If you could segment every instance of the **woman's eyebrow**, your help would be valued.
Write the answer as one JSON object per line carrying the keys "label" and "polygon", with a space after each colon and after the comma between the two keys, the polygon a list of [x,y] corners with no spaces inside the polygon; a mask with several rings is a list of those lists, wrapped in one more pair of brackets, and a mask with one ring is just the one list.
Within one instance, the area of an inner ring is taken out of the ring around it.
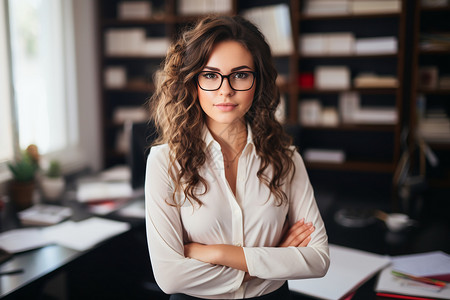
{"label": "woman's eyebrow", "polygon": [[[241,65],[243,66],[236,67],[230,70],[233,72],[238,71],[244,69],[250,69],[251,71],[251,68],[246,65]],[[209,66],[205,66],[204,69],[207,69],[213,71],[220,72],[220,68],[213,67]]]}

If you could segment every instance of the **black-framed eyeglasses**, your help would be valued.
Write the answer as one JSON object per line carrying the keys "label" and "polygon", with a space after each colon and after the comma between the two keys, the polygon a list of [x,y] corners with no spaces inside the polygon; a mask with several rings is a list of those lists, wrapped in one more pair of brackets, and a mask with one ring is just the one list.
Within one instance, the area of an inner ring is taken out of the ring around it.
{"label": "black-framed eyeglasses", "polygon": [[209,91],[215,91],[219,89],[222,85],[224,78],[227,78],[229,84],[231,88],[236,91],[246,91],[251,89],[254,85],[255,77],[256,72],[250,71],[241,71],[233,72],[227,75],[222,75],[221,73],[212,71],[202,71],[196,75],[198,85],[202,90]]}

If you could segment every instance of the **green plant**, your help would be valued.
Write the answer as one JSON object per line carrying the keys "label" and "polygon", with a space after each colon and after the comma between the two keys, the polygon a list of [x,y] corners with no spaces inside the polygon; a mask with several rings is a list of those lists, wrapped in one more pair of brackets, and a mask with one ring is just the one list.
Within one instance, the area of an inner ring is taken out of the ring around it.
{"label": "green plant", "polygon": [[50,163],[49,167],[46,174],[47,176],[48,177],[53,178],[57,178],[61,176],[61,166],[58,160],[52,160]]}
{"label": "green plant", "polygon": [[34,180],[35,174],[39,167],[36,162],[28,152],[24,151],[21,157],[16,161],[8,164],[8,166],[13,175],[14,179],[17,181],[25,182]]}

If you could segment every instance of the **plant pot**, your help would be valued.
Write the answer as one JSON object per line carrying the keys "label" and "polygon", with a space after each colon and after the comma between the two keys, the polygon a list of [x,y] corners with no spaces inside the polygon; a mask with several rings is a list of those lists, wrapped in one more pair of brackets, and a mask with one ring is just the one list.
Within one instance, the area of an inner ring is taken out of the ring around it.
{"label": "plant pot", "polygon": [[33,205],[33,199],[35,187],[35,181],[20,182],[22,181],[11,181],[9,187],[9,192],[10,198],[13,204],[18,211],[23,210]]}
{"label": "plant pot", "polygon": [[42,177],[40,182],[41,184],[41,188],[44,198],[52,201],[59,200],[64,192],[65,188],[65,181],[63,177],[49,178],[51,177]]}

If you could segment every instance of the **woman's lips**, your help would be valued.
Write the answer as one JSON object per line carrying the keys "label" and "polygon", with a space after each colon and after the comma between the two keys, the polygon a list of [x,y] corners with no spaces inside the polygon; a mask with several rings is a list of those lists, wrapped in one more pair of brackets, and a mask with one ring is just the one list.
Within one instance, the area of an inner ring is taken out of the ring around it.
{"label": "woman's lips", "polygon": [[220,103],[215,105],[218,109],[222,111],[227,112],[231,111],[237,107],[237,104],[229,103]]}

